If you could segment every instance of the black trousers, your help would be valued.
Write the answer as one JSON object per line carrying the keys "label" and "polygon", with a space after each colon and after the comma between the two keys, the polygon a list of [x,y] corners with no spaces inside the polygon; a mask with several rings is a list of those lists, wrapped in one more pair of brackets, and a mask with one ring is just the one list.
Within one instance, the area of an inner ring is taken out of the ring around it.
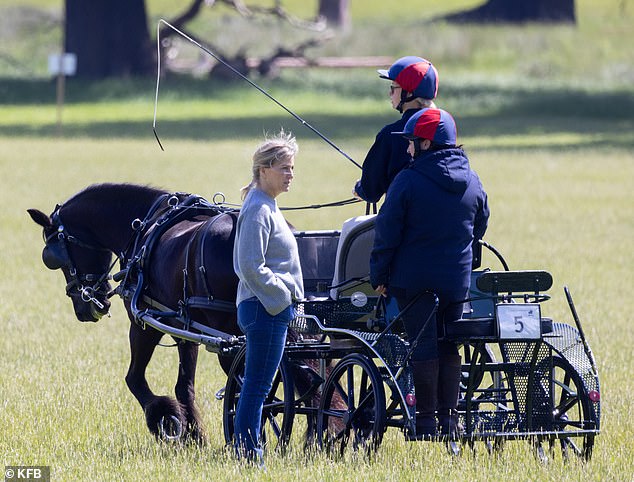
{"label": "black trousers", "polygon": [[466,298],[466,294],[462,297],[457,297],[457,302],[449,301],[447,296],[438,295],[439,303],[438,310],[434,314],[435,298],[432,293],[421,290],[407,290],[395,288],[389,291],[395,298],[401,311],[405,309],[410,302],[420,295],[419,299],[403,314],[404,328],[411,344],[418,338],[416,347],[412,355],[411,361],[424,361],[458,354],[458,349],[455,343],[438,339],[444,332],[443,325],[445,321],[453,321],[462,318],[463,304],[459,302]]}

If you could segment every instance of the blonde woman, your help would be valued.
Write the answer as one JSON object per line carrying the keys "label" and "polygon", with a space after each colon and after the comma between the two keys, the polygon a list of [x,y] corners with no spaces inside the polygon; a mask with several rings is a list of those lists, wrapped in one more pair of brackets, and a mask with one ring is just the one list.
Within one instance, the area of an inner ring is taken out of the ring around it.
{"label": "blonde woman", "polygon": [[266,139],[257,147],[253,156],[252,181],[242,189],[243,205],[239,214],[234,251],[234,269],[239,278],[239,283],[236,302],[238,309],[238,325],[246,336],[245,378],[240,394],[235,417],[235,445],[239,455],[263,466],[260,436],[262,408],[283,353],[288,325],[294,316],[293,301],[303,298],[303,282],[296,240],[277,205],[276,199],[278,195],[289,191],[294,175],[294,163],[298,148],[295,138],[290,134],[282,131],[275,136]]}

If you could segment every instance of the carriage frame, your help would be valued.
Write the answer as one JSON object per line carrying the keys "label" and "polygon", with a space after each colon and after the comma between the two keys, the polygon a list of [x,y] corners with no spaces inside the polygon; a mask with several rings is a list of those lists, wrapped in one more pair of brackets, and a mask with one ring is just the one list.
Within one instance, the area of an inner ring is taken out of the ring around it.
{"label": "carriage frame", "polygon": [[[289,325],[299,336],[287,341],[283,358],[263,410],[263,442],[271,448],[287,449],[297,417],[305,416],[306,444],[343,456],[347,450],[363,450],[370,454],[378,448],[388,427],[400,429],[408,440],[415,439],[415,393],[409,361],[415,342],[406,338],[399,322],[407,307],[400,313],[373,292],[368,279],[368,262],[374,234],[374,215],[356,217],[345,222],[341,230],[296,232],[307,297],[296,304],[297,317]],[[575,325],[560,323],[541,315],[542,304],[548,300],[553,277],[546,271],[511,271],[498,250],[482,242],[499,260],[504,270],[473,269],[471,293],[461,320],[444,324],[444,338],[458,343],[462,357],[462,378],[458,409],[459,433],[455,438],[438,435],[429,438],[446,443],[451,453],[458,454],[463,446],[483,442],[489,452],[500,449],[507,440],[528,439],[538,458],[547,459],[546,446],[559,446],[564,457],[572,453],[586,460],[591,457],[595,438],[600,432],[600,392],[598,372],[568,288],[563,288]],[[130,308],[137,322],[177,338],[203,344],[209,352],[235,356],[225,387],[216,396],[223,401],[223,429],[227,443],[232,442],[234,417],[244,373],[244,339],[211,329],[189,318],[183,310],[174,311],[143,295],[143,270],[137,267]],[[304,393],[297,393],[292,374],[299,362],[312,359],[318,368],[301,366],[310,371],[313,382]],[[185,299],[183,305],[194,304],[197,309],[220,309],[217,300]],[[321,401],[317,407],[311,402],[317,392]],[[475,249],[476,268],[481,254]],[[433,292],[421,295],[435,297]]]}

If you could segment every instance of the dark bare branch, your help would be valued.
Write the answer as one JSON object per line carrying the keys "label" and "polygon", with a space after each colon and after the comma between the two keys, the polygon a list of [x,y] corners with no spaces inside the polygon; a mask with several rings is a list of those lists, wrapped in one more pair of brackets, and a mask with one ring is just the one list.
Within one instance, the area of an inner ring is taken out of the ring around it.
{"label": "dark bare branch", "polygon": [[[206,66],[213,75],[227,77],[236,76],[221,62],[225,62],[242,74],[247,75],[250,71],[255,70],[261,75],[271,76],[277,73],[276,63],[279,59],[291,57],[304,60],[308,65],[312,62],[304,55],[307,49],[318,46],[330,39],[332,34],[307,40],[294,47],[287,47],[279,46],[269,57],[255,58],[248,58],[242,49],[232,56],[228,57],[221,53],[216,47],[197,38],[186,29],[186,25],[196,17],[204,7],[212,7],[222,4],[233,10],[239,15],[247,19],[271,17],[280,19],[292,26],[306,30],[321,32],[326,29],[326,23],[324,18],[320,17],[315,21],[304,20],[291,15],[277,2],[275,7],[250,6],[241,0],[193,0],[184,12],[179,15],[170,23],[187,35],[207,48],[223,60],[215,64],[211,62]],[[177,48],[169,39],[177,33],[171,29],[163,29],[161,33],[161,41],[162,59],[167,48]]]}
{"label": "dark bare branch", "polygon": [[269,57],[260,59],[258,66],[254,65],[261,75],[269,76],[277,73],[276,62],[279,59],[290,57],[304,59],[307,65],[313,65],[312,61],[305,56],[305,51],[310,48],[319,46],[332,38],[330,35],[325,37],[308,39],[292,48],[278,47],[276,51]]}
{"label": "dark bare branch", "polygon": [[239,0],[219,0],[223,3],[234,9],[241,15],[246,18],[256,17],[255,15],[276,17],[285,21],[295,27],[313,31],[324,31],[327,25],[324,17],[319,17],[314,21],[304,20],[292,15],[279,5],[272,7],[265,7],[254,5],[249,7],[243,2]]}
{"label": "dark bare branch", "polygon": [[199,14],[203,4],[207,4],[210,3],[206,0],[194,0],[190,6],[186,10],[173,20],[169,22],[178,28],[192,20]]}

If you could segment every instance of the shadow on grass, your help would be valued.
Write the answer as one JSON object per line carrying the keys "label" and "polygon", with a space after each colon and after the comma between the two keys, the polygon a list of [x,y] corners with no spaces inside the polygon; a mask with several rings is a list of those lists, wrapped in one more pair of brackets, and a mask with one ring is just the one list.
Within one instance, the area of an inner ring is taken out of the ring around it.
{"label": "shadow on grass", "polygon": [[[443,91],[441,106],[455,114],[460,138],[479,137],[478,145],[485,150],[488,146],[482,139],[491,138],[491,148],[502,149],[494,140],[500,136],[524,138],[516,145],[505,148],[517,150],[539,147],[574,149],[601,143],[603,147],[630,149],[634,146],[634,119],[631,114],[634,110],[634,93],[629,91],[591,93],[578,90],[558,88],[544,90],[474,86],[461,87],[448,85]],[[205,141],[252,138],[281,127],[292,130],[299,138],[310,138],[315,136],[281,109],[280,114],[254,118],[228,116],[223,119],[157,120],[157,131],[163,143],[168,145],[170,140],[177,139]],[[361,97],[364,93],[344,85],[343,90],[311,80],[310,89],[330,89],[328,95],[351,104],[351,113],[342,115],[312,114],[306,120],[337,144],[350,140],[370,140],[385,123],[397,118],[388,111],[382,116],[357,114],[353,111],[355,95]],[[76,83],[67,98],[66,103],[122,101],[148,97],[155,87],[150,79],[134,79],[122,81],[107,81],[95,83]],[[63,127],[63,138],[85,137],[92,138],[153,139],[150,121],[101,121],[97,118],[91,123],[66,123]],[[170,84],[164,95],[172,100],[221,98],[238,99],[245,83],[224,83],[186,79],[178,79]],[[54,104],[54,84],[50,81],[0,81],[0,102],[15,105]],[[58,130],[55,123],[36,125],[25,122],[0,125],[0,136],[15,137],[58,137]],[[275,89],[298,95],[307,88],[293,80],[276,82]],[[550,136],[550,142],[541,142]]]}

